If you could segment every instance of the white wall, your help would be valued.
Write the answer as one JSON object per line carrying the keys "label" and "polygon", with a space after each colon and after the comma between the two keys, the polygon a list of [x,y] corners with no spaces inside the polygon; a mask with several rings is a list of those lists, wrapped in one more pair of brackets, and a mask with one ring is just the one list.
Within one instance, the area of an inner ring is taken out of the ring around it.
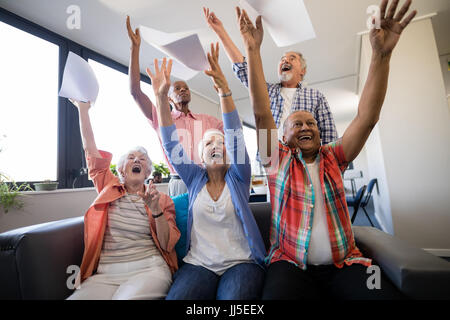
{"label": "white wall", "polygon": [[[449,190],[450,174],[450,117],[437,48],[431,21],[427,19],[411,23],[405,31],[392,57],[388,90],[378,126],[378,131],[373,132],[367,145],[369,171],[381,176],[381,191],[389,196],[383,198],[382,209],[391,211],[393,228],[395,235],[418,247],[443,250],[450,253],[450,194]],[[362,41],[361,71],[360,80],[365,82],[371,50],[368,35],[364,35]]]}

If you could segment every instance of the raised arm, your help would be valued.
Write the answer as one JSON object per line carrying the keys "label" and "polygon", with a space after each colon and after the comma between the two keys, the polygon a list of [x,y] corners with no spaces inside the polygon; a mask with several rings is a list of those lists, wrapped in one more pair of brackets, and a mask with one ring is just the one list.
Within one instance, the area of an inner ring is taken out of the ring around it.
{"label": "raised arm", "polygon": [[129,16],[127,16],[126,23],[128,35],[130,39],[131,43],[131,50],[129,68],[129,82],[130,92],[134,99],[137,104],[146,117],[151,121],[153,121],[153,113],[154,107],[151,101],[147,95],[142,92],[140,85],[140,76],[139,57],[139,53],[141,41],[140,32],[137,27],[134,33],[132,29]]}
{"label": "raised arm", "polygon": [[207,56],[210,66],[209,70],[204,71],[206,75],[210,76],[214,84],[214,87],[218,93],[220,98],[220,105],[223,113],[229,113],[235,110],[235,105],[231,95],[231,92],[229,88],[228,83],[221,69],[218,61],[219,55],[219,46],[217,42],[216,45],[211,44],[211,52],[208,53]]}
{"label": "raised arm", "polygon": [[399,40],[402,32],[414,17],[417,13],[415,10],[403,19],[411,4],[411,0],[407,0],[399,12],[394,16],[399,0],[393,0],[386,15],[388,0],[383,0],[380,7],[381,29],[372,29],[370,33],[370,40],[372,48],[372,56],[367,79],[363,90],[358,108],[358,112],[356,116],[344,133],[342,140],[344,154],[347,162],[352,161],[360,152],[372,130],[378,121],[380,113],[384,100],[387,88],[389,71],[389,65],[392,52]]}
{"label": "raised arm", "polygon": [[225,49],[227,55],[229,59],[232,63],[240,63],[244,62],[244,58],[242,54],[232,40],[228,34],[219,18],[208,8],[203,7],[204,16],[207,23],[210,28],[216,33]]}
{"label": "raised arm", "polygon": [[[266,135],[267,147],[267,156],[270,157],[272,148],[276,146],[271,146],[272,134],[276,134],[276,126],[270,108],[270,102],[263,70],[262,61],[260,53],[260,48],[263,37],[263,29],[260,15],[256,20],[256,27],[251,22],[245,10],[236,9],[239,26],[242,37],[244,41],[246,53],[248,58],[249,76],[249,85],[250,99],[254,114],[258,140],[258,146],[260,146],[259,139],[260,141],[262,133]],[[273,139],[276,141],[279,139]]]}
{"label": "raised arm", "polygon": [[160,69],[156,58],[154,62],[155,70],[153,74],[150,69],[146,70],[152,81],[157,103],[156,110],[159,124],[159,128],[161,135],[162,144],[168,159],[189,189],[194,177],[198,175],[200,170],[200,167],[194,164],[188,156],[180,143],[174,123],[171,114],[169,104],[168,94],[170,87],[170,76],[172,64],[172,59],[167,63],[166,58],[164,58]]}
{"label": "raised arm", "polygon": [[173,125],[173,121],[171,115],[168,94],[171,84],[170,77],[172,65],[172,61],[170,58],[167,64],[167,58],[164,58],[162,62],[161,69],[159,68],[158,59],[154,59],[155,73],[153,74],[149,68],[146,69],[147,73],[151,79],[153,88],[157,101],[157,112],[158,122],[161,127],[167,127]]}
{"label": "raised arm", "polygon": [[102,157],[96,145],[94,136],[89,115],[89,110],[91,106],[90,102],[82,102],[73,100],[69,100],[79,109],[79,117],[80,131],[82,139],[83,146],[86,152],[90,155],[97,158],[101,158]]}
{"label": "raised arm", "polygon": [[250,184],[251,170],[250,162],[246,148],[242,129],[242,125],[229,89],[227,81],[221,69],[218,61],[219,55],[219,46],[217,42],[217,45],[211,44],[211,51],[207,55],[211,69],[205,71],[206,75],[210,76],[214,84],[214,86],[220,97],[220,105],[221,105],[224,128],[226,148],[229,155],[231,155],[232,161],[230,169],[241,181]]}

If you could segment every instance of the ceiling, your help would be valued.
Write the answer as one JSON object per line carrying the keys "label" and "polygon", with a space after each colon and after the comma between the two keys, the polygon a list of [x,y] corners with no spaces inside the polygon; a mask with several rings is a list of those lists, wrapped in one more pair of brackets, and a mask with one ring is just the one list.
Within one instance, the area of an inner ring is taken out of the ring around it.
{"label": "ceiling", "polygon": [[[180,32],[194,30],[198,33],[203,46],[207,48],[211,42],[218,40],[215,35],[207,26],[204,20],[202,7],[206,6],[213,10],[223,22],[231,37],[243,53],[243,46],[236,23],[234,7],[239,4],[239,0],[151,0],[0,0],[1,7],[128,66],[130,45],[125,26],[126,15],[130,15],[133,28],[142,25],[168,32]],[[358,68],[359,40],[358,33],[365,30],[367,17],[366,7],[380,1],[368,0],[304,0],[305,4],[315,29],[316,38],[288,47],[278,48],[268,33],[266,32],[262,48],[262,53],[266,79],[270,82],[277,81],[277,64],[284,51],[293,50],[302,52],[307,60],[308,68],[305,80],[309,85],[317,88],[325,94],[336,119],[346,119],[353,116],[357,103],[355,92]],[[433,19],[439,54],[450,54],[450,0],[413,0],[413,8],[418,9],[418,16],[437,13]],[[248,92],[233,75],[229,61],[222,50],[220,61],[240,112],[245,121],[253,124],[253,117],[249,107]],[[192,91],[218,104],[217,96],[208,77],[200,73],[188,82]],[[66,21],[69,15],[66,11],[70,5],[79,5],[81,12],[81,28],[72,30],[67,28]],[[155,57],[162,56],[147,44],[143,44],[141,50],[141,65],[142,73],[150,65]]]}

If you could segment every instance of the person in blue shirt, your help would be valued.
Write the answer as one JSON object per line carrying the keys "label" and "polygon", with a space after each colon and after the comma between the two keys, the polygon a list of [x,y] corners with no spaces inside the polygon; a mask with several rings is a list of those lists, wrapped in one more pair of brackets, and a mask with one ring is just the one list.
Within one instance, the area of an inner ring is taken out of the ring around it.
{"label": "person in blue shirt", "polygon": [[241,123],[226,80],[218,63],[219,47],[212,44],[208,58],[211,68],[204,72],[213,79],[214,86],[220,97],[225,134],[217,130],[206,131],[198,148],[202,166],[194,164],[179,142],[175,126],[170,115],[169,102],[167,96],[170,86],[170,74],[172,61],[164,59],[160,69],[156,59],[154,74],[149,72],[157,100],[157,114],[161,132],[162,143],[169,160],[187,186],[189,195],[189,210],[187,224],[186,255],[183,259],[184,263],[174,276],[173,283],[166,299],[171,300],[215,299],[222,300],[246,300],[259,299],[265,278],[265,269],[264,260],[266,252],[262,238],[248,203],[251,177],[251,167],[245,144]]}

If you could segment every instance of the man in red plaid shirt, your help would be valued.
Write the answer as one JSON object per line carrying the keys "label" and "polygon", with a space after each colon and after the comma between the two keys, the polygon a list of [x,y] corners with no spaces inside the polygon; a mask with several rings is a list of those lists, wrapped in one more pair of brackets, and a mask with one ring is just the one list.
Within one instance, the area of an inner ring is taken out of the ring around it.
{"label": "man in red plaid shirt", "polygon": [[[342,175],[349,162],[356,158],[378,120],[387,89],[390,57],[403,31],[415,15],[416,10],[405,16],[412,1],[408,0],[395,15],[399,0],[394,0],[387,10],[388,0],[383,0],[380,8],[381,28],[371,30],[372,57],[367,80],[361,96],[357,115],[340,139],[321,147],[319,130],[314,115],[306,111],[292,112],[284,123],[282,141],[272,138],[277,135],[261,61],[260,51],[263,35],[261,17],[257,17],[255,27],[245,11],[237,10],[241,34],[245,44],[249,68],[249,84],[251,100],[259,139],[267,139],[267,155],[262,161],[268,169],[272,208],[272,219],[270,236],[271,247],[265,262],[269,264],[263,295],[263,299],[337,298],[342,299],[402,299],[402,294],[381,274],[380,289],[371,291],[367,285],[367,266],[371,265],[371,260],[362,256],[355,243],[345,197]],[[267,130],[263,138],[260,129]],[[266,150],[260,150],[261,156]]]}

